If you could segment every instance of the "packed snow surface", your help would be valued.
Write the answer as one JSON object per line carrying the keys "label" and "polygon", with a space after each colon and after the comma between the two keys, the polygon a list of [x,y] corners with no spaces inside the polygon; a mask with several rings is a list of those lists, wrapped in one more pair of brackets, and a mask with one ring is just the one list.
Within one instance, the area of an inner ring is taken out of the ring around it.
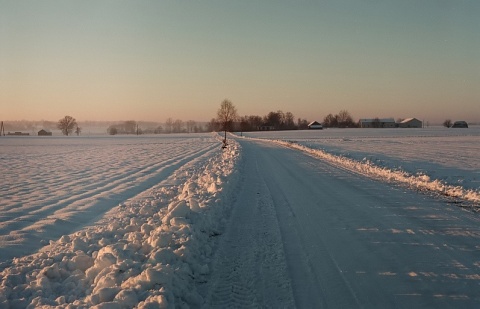
{"label": "packed snow surface", "polygon": [[[0,308],[176,308],[285,307],[312,308],[335,307],[479,307],[478,287],[480,276],[478,199],[479,131],[413,130],[325,130],[321,131],[249,133],[250,138],[229,139],[228,149],[222,150],[220,136],[213,134],[148,136],[138,137],[0,138],[0,169],[2,174],[0,198]],[[415,179],[428,185],[437,182],[446,190],[455,190],[458,194],[445,198],[418,193],[419,186],[405,187],[394,175],[400,172],[411,185]],[[458,155],[449,154],[453,146]]]}

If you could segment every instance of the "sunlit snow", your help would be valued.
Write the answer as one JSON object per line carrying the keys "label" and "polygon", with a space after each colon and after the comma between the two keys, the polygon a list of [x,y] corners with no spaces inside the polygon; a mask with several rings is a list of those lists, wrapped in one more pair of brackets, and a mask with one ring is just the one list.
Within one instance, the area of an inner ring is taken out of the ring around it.
{"label": "sunlit snow", "polygon": [[[215,134],[174,135],[131,137],[61,137],[47,138],[29,137],[2,138],[0,152],[1,187],[0,198],[0,308],[33,308],[41,306],[67,308],[145,308],[200,307],[205,301],[197,287],[211,275],[211,264],[218,236],[222,234],[231,212],[231,199],[239,199],[236,185],[242,160],[242,149],[232,138],[226,151],[221,149],[221,138]],[[303,151],[337,166],[383,181],[404,183],[417,189],[433,191],[475,204],[479,202],[480,164],[480,128],[473,128],[461,131],[449,129],[339,130],[242,133],[248,137],[266,139]]]}
{"label": "sunlit snow", "polygon": [[[207,135],[134,138],[59,138],[47,140],[35,139],[4,139],[1,155],[3,178],[1,198],[2,219],[0,223],[0,264],[3,270],[0,274],[0,306],[15,308],[52,306],[88,308],[100,304],[115,308],[147,307],[152,304],[162,307],[201,303],[201,298],[195,290],[194,283],[210,272],[208,265],[214,237],[219,234],[229,206],[224,201],[228,193],[221,191],[224,184],[235,180],[234,166],[239,154],[236,144],[232,142],[227,151],[222,151],[217,136]],[[32,252],[45,244],[37,254]]]}
{"label": "sunlit snow", "polygon": [[474,126],[467,130],[450,129],[439,127],[424,129],[336,129],[301,131],[276,132],[262,132],[242,133],[243,136],[273,140],[278,143],[307,152],[338,165],[364,175],[387,181],[403,183],[421,190],[427,190],[446,195],[476,202],[480,202],[480,134],[480,127]]}

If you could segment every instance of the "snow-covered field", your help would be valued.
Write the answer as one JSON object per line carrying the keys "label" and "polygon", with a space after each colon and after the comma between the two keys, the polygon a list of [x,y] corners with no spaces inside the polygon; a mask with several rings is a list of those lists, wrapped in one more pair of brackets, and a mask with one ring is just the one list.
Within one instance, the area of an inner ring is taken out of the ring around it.
{"label": "snow-covered field", "polygon": [[402,182],[422,190],[429,190],[475,202],[480,203],[480,126],[475,126],[468,129],[451,129],[440,127],[421,129],[334,129],[299,131],[282,131],[242,133],[243,136],[289,142],[292,147],[309,152],[333,163],[382,180]]}
{"label": "snow-covered field", "polygon": [[208,264],[215,238],[224,223],[229,204],[224,201],[229,195],[221,190],[225,182],[235,181],[234,166],[239,154],[236,144],[230,145],[229,151],[222,151],[218,136],[210,134],[195,135],[173,135],[157,137],[39,138],[2,138],[0,152],[1,187],[0,196],[0,308],[74,307],[89,308],[97,304],[99,308],[131,308],[136,305],[141,308],[180,306],[184,303],[195,304],[202,303],[194,284],[209,272]]}
{"label": "snow-covered field", "polygon": [[[280,230],[288,234],[287,228],[274,221],[279,210],[269,194],[276,187],[269,183],[238,185],[259,177],[253,162],[255,147],[249,144],[250,158],[243,158],[241,145],[232,139],[226,152],[220,148],[220,137],[215,134],[116,137],[16,137],[0,138],[0,308],[144,308],[202,307],[208,304],[224,304],[213,293],[218,290],[227,295],[230,287],[219,286],[237,275],[246,284],[254,284],[258,275],[255,255],[262,253],[272,259],[277,270],[282,269],[281,275],[272,270],[260,272],[281,276],[281,289],[272,281],[266,281],[266,290],[284,296],[284,300],[293,306],[292,290],[287,273],[282,241]],[[335,166],[383,181],[405,182],[419,189],[424,182],[428,189],[449,195],[478,207],[480,191],[480,127],[463,130],[437,128],[427,129],[370,130],[366,129],[243,133],[248,137],[270,139],[328,162]],[[231,213],[245,219],[245,234],[259,238],[254,247],[244,236],[234,235],[241,227],[232,228]],[[248,216],[231,208],[244,200],[254,212],[257,204],[261,206],[260,218],[253,212]],[[240,264],[250,268],[249,275],[228,274],[236,256]],[[220,238],[236,250],[218,249]],[[242,168],[247,159],[250,163],[249,170]],[[265,147],[270,151],[288,151],[270,147]],[[273,296],[265,296],[266,301],[275,301]],[[257,251],[248,254],[249,247]]]}

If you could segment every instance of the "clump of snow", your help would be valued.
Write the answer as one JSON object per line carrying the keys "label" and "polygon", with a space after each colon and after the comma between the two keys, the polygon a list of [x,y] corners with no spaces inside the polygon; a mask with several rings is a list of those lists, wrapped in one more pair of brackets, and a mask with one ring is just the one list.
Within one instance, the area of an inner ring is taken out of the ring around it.
{"label": "clump of snow", "polygon": [[201,282],[209,273],[209,264],[216,235],[222,230],[224,219],[229,213],[228,199],[233,190],[237,177],[235,165],[240,155],[239,144],[231,140],[226,150],[217,149],[198,157],[178,170],[167,180],[110,210],[101,220],[94,225],[72,234],[63,236],[34,254],[14,259],[0,274],[0,308],[170,308],[202,305],[203,299],[197,291],[195,283]]}

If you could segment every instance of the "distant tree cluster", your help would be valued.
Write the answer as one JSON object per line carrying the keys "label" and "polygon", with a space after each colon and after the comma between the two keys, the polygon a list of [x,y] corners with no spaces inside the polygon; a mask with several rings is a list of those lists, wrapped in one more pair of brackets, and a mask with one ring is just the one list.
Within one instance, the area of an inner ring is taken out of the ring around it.
{"label": "distant tree cluster", "polygon": [[260,128],[264,122],[263,118],[260,116],[250,115],[252,116],[242,116],[239,121],[240,131],[245,132],[258,130],[259,126]]}
{"label": "distant tree cluster", "polygon": [[132,120],[121,123],[110,125],[107,129],[107,133],[111,135],[124,134],[134,134],[138,135],[143,134],[153,134],[186,133],[193,133],[204,132],[207,130],[203,126],[196,123],[195,121],[191,120],[185,122],[179,119],[173,120],[172,118],[168,118],[164,124],[164,126],[157,124],[159,123],[137,122]]}
{"label": "distant tree cluster", "polygon": [[329,114],[324,118],[323,123],[323,127],[328,128],[336,127],[339,128],[351,128],[358,127],[358,123],[356,123],[353,119],[353,118],[347,110],[342,110],[337,114],[335,115]]}
{"label": "distant tree cluster", "polygon": [[297,123],[297,129],[299,130],[303,130],[308,129],[308,124],[309,124],[307,120],[306,119],[298,118]]}
{"label": "distant tree cluster", "polygon": [[122,123],[109,126],[107,130],[107,133],[111,135],[124,134],[141,134],[141,133],[136,122],[137,121],[129,120],[131,121],[126,121]]}
{"label": "distant tree cluster", "polygon": [[179,119],[173,120],[172,118],[168,118],[165,123],[165,128],[163,133],[195,133],[204,132],[205,128],[200,125],[198,125],[195,121],[191,120],[189,120],[185,122]]}
{"label": "distant tree cluster", "polygon": [[269,112],[265,117],[264,115],[263,121],[267,124],[271,126],[276,130],[291,130],[296,129],[295,120],[294,116],[291,112],[287,112],[285,113],[280,110],[276,111],[278,112]]}
{"label": "distant tree cluster", "polygon": [[43,129],[52,130],[57,129],[58,125],[58,122],[41,120],[42,121],[33,121],[22,120],[18,121],[5,121],[4,124],[5,131],[24,131],[31,132],[35,133],[39,128]]}
{"label": "distant tree cluster", "polygon": [[[289,112],[284,112],[280,110],[270,112],[264,116],[254,115],[235,117],[235,120],[230,120],[228,127],[225,127],[225,123],[220,115],[220,114],[225,108],[224,104],[229,104],[233,105],[230,101],[224,100],[221,105],[216,118],[212,118],[210,122],[207,125],[207,131],[239,131],[244,132],[266,130],[303,130],[308,129],[308,123],[307,119],[298,118],[296,122],[293,113]],[[338,114],[334,115],[330,114],[325,117],[323,121],[323,126],[329,128],[335,127],[340,128],[351,128],[358,127],[358,123],[356,123],[350,113],[346,110],[341,110]]]}
{"label": "distant tree cluster", "polygon": [[[264,116],[252,115],[238,117],[233,121],[230,122],[227,131],[231,131],[233,130],[245,132],[262,130],[260,129],[267,127],[273,130],[289,130],[304,129],[308,128],[308,123],[306,119],[298,119],[296,123],[293,113],[289,112],[284,113],[283,111],[279,110],[275,112],[273,111]],[[207,131],[216,131],[225,130],[217,117],[212,119],[207,125]]]}

